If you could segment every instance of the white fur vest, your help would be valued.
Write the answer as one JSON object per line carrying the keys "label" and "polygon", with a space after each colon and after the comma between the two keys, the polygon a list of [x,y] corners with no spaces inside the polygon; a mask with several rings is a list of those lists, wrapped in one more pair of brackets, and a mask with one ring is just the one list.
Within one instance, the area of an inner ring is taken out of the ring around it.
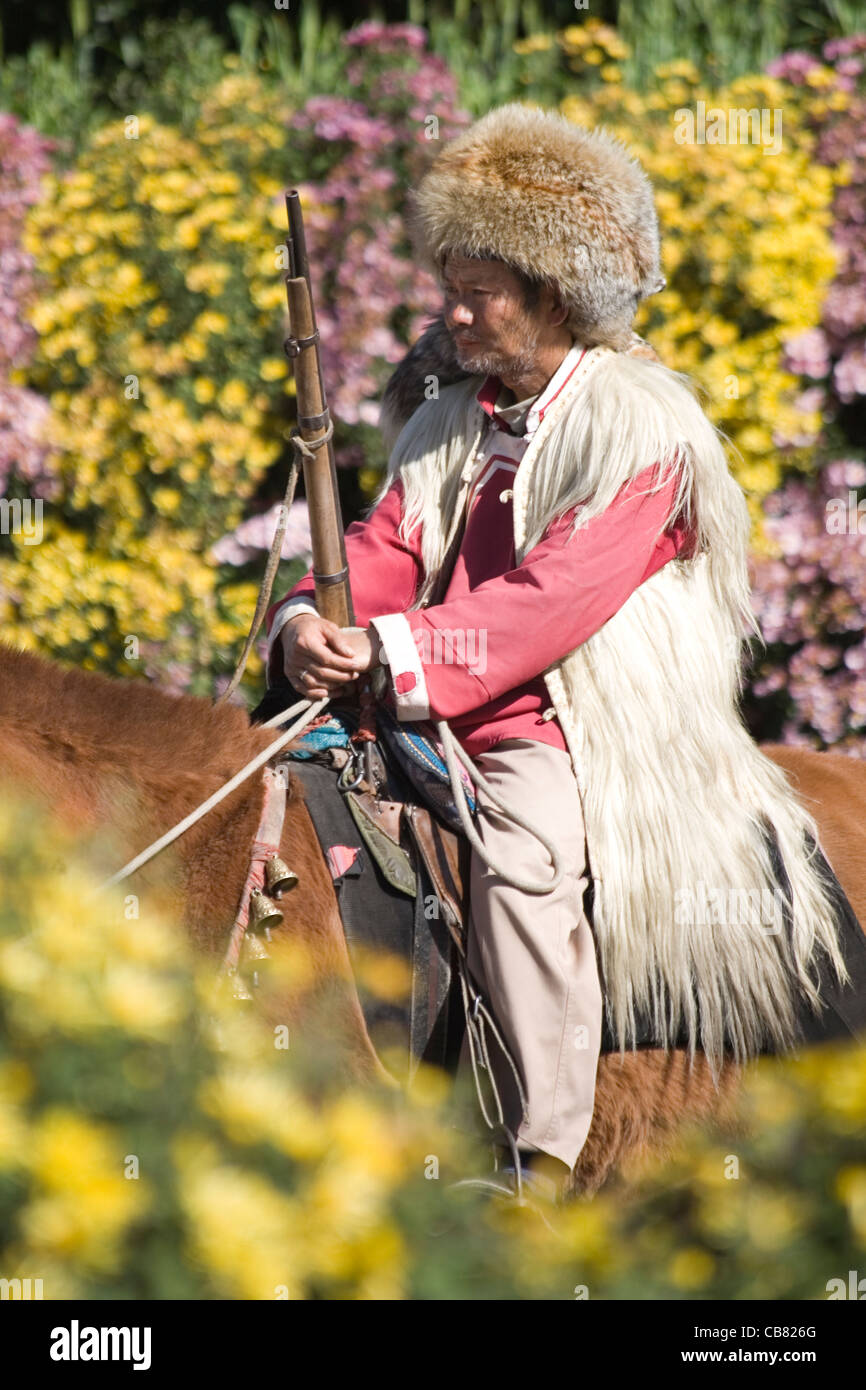
{"label": "white fur vest", "polygon": [[[592,918],[604,977],[609,1026],[621,1049],[635,1044],[637,1010],[649,1021],[660,1044],[671,1047],[682,1031],[717,1064],[727,1039],[740,1059],[757,1054],[766,1042],[782,1050],[794,1045],[794,994],[799,990],[817,1005],[815,953],[825,948],[839,979],[847,981],[831,902],[808,850],[806,834],[818,840],[817,828],[778,767],[761,753],[738,713],[744,640],[758,630],[751,605],[747,563],[749,523],[744,495],[729,471],[722,442],[685,378],[657,363],[600,348],[589,351],[533,436],[516,475],[513,500],[515,553],[519,564],[556,515],[578,505],[578,525],[606,508],[622,486],[653,461],[668,461],[681,477],[673,515],[683,507],[698,527],[695,551],[670,562],[644,583],[597,633],[544,674],[569,749],[581,798],[594,892]],[[405,490],[404,529],[421,520],[425,579],[415,606],[427,603],[454,534],[484,417],[475,397],[481,378],[471,376],[423,403],[404,426],[390,455],[389,480],[399,471]],[[790,891],[783,895],[762,823],[773,829]]]}

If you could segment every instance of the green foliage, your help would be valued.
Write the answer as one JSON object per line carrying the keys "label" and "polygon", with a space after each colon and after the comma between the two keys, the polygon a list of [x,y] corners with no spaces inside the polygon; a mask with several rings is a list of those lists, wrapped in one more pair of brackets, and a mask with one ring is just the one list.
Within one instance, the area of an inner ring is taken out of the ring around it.
{"label": "green foliage", "polygon": [[69,160],[91,133],[104,122],[108,113],[107,103],[92,77],[82,72],[73,48],[67,44],[57,54],[47,42],[41,41],[33,44],[26,54],[10,57],[0,68],[0,106],[59,142],[61,158]]}
{"label": "green foliage", "polygon": [[[166,14],[163,4],[135,4],[130,0],[109,0],[99,5],[79,4],[37,19],[41,5],[30,6],[33,43],[21,42],[0,61],[0,104],[45,133],[67,140],[70,150],[77,149],[86,133],[112,117],[145,110],[161,121],[186,127],[194,116],[196,90],[217,78],[221,56],[232,50],[246,66],[279,82],[292,102],[300,103],[312,92],[335,91],[340,68],[339,34],[360,17],[354,7],[305,0],[278,12],[271,3],[231,4],[215,12],[213,5],[187,3],[179,13]],[[491,105],[521,95],[549,105],[570,93],[560,73],[536,53],[527,60],[514,51],[514,42],[592,21],[614,24],[631,51],[623,72],[630,86],[646,85],[658,65],[687,57],[705,77],[721,83],[760,69],[785,49],[805,48],[815,52],[828,38],[857,31],[863,8],[854,0],[737,0],[721,6],[709,0],[654,0],[649,6],[632,0],[606,0],[583,12],[570,0],[462,0],[450,5],[441,0],[406,0],[404,19],[428,29],[432,50],[447,59],[458,80],[467,109],[477,116]],[[372,5],[362,17],[385,18],[383,6]],[[400,21],[401,15],[389,4],[387,20]]]}

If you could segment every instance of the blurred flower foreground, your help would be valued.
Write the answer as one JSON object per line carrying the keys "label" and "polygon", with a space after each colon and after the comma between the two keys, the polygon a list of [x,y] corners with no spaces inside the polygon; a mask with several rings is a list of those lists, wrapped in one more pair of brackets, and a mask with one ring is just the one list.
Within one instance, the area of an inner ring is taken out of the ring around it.
{"label": "blurred flower foreground", "polygon": [[743,1124],[737,1134],[691,1135],[663,1161],[644,1162],[604,1192],[543,1217],[449,1190],[450,1182],[485,1168],[485,1149],[456,1119],[442,1076],[425,1070],[409,1096],[383,1086],[347,1087],[328,1072],[328,1051],[319,1040],[270,1029],[213,989],[213,965],[202,971],[170,916],[120,891],[98,892],[86,848],[23,804],[0,806],[0,864],[5,890],[0,906],[0,1279],[40,1280],[44,1299],[505,1299],[827,1298],[855,1271],[866,1277],[866,1050],[822,1051],[753,1067],[743,1095]]}

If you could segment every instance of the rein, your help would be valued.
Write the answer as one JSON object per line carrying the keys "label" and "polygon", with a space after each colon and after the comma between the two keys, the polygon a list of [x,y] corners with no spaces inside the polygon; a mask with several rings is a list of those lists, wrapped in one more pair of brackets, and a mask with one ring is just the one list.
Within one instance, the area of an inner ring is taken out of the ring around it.
{"label": "rein", "polygon": [[304,711],[296,722],[248,763],[216,792],[168,831],[101,884],[101,888],[109,887],[130,876],[195,824],[301,732],[324,708],[328,700],[322,699],[312,703],[303,699],[268,722],[270,726],[284,722],[300,710]]}

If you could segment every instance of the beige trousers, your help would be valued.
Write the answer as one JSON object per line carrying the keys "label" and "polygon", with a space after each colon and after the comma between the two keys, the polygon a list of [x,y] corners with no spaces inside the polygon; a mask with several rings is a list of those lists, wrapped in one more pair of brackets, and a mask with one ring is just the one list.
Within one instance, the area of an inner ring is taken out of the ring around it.
{"label": "beige trousers", "polygon": [[[502,881],[473,850],[470,874],[470,919],[468,963],[472,979],[493,1015],[518,1068],[528,1103],[528,1118],[524,1123],[515,1082],[494,1040],[490,1044],[491,1062],[503,1104],[505,1121],[523,1148],[534,1148],[555,1157],[573,1169],[591,1126],[601,1034],[602,998],[591,926],[583,908],[587,885],[585,835],[578,791],[568,753],[533,740],[511,739],[475,759],[479,769],[504,800],[548,836],[563,858],[564,876],[559,888],[547,896],[531,895]],[[522,877],[541,882],[551,875],[550,857],[528,833],[504,819],[479,788],[477,822],[481,840],[495,862]]]}

